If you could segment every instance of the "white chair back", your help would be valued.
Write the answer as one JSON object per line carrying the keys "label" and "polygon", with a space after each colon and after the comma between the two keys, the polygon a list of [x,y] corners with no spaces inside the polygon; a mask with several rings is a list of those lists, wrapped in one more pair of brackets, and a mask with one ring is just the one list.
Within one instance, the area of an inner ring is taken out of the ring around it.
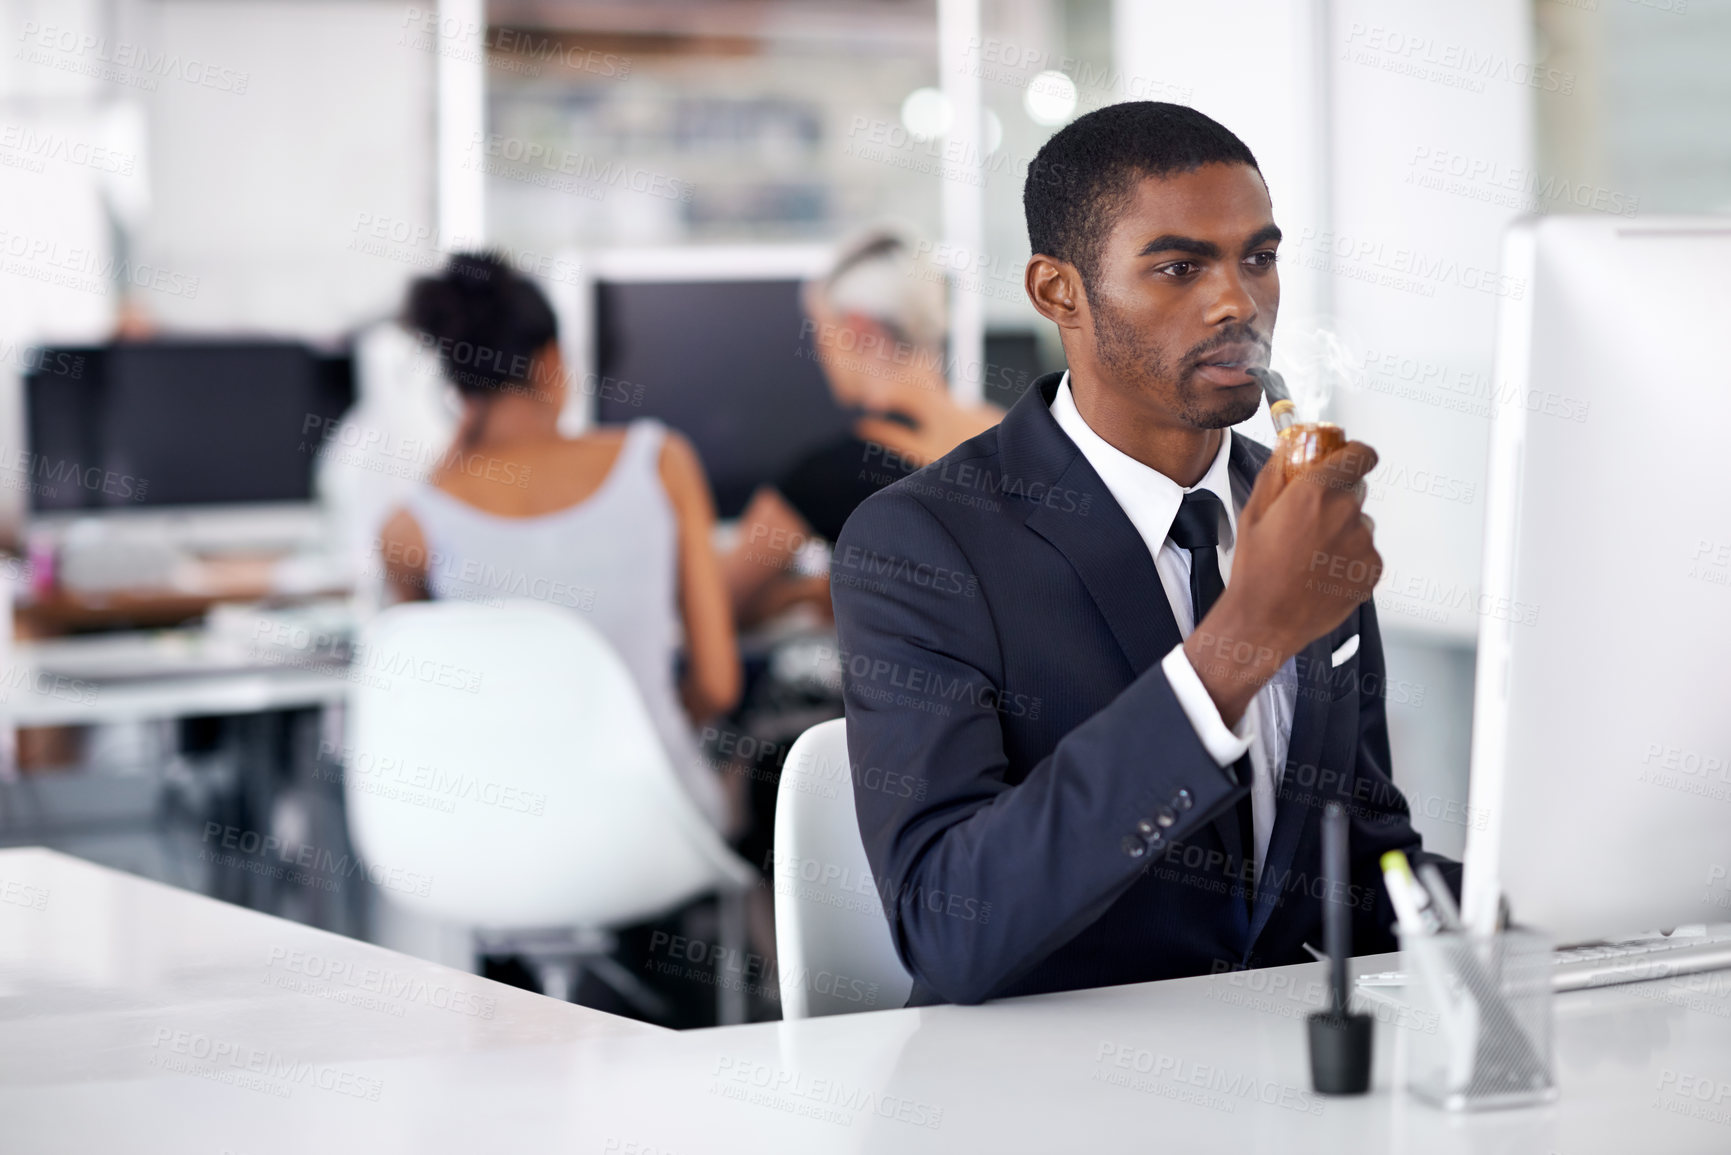
{"label": "white chair back", "polygon": [[783,1018],[787,1020],[903,1006],[913,982],[899,960],[858,829],[844,719],[835,719],[810,728],[796,740],[785,759],[777,799],[774,843],[777,964]]}
{"label": "white chair back", "polygon": [[354,665],[344,785],[350,830],[370,876],[394,900],[427,915],[480,928],[605,927],[652,918],[710,889],[741,890],[755,882],[754,870],[728,850],[680,785],[630,674],[606,639],[569,609],[525,601],[492,607],[454,601],[394,606],[364,628]]}

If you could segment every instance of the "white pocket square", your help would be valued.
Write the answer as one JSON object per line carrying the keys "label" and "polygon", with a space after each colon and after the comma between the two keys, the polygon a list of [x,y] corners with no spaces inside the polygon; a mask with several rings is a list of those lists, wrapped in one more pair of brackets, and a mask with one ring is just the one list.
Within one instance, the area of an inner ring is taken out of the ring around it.
{"label": "white pocket square", "polygon": [[1356,634],[1348,639],[1332,653],[1331,666],[1337,668],[1356,654],[1359,648],[1360,636]]}

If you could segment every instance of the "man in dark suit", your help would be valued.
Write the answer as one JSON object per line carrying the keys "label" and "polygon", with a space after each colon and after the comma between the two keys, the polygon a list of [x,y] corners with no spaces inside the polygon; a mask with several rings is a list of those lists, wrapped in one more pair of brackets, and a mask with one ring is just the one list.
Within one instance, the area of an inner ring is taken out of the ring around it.
{"label": "man in dark suit", "polygon": [[[1424,857],[1390,773],[1380,638],[1370,594],[1382,567],[1361,505],[1374,451],[1355,441],[1289,482],[1264,448],[1229,431],[1257,411],[1260,389],[1245,368],[1265,364],[1280,296],[1271,201],[1251,152],[1224,127],[1187,107],[1146,102],[1105,107],[1055,134],[1030,167],[1023,195],[1033,249],[1024,284],[1037,310],[1058,325],[1070,371],[1039,379],[998,426],[867,500],[847,523],[834,552],[832,589],[843,656],[848,735],[861,833],[901,958],[916,980],[910,1003],[957,1002],[1307,961],[1304,943],[1319,944],[1323,899],[1350,904],[1357,952],[1392,948],[1391,915],[1377,860],[1389,848]],[[1331,895],[1319,875],[1319,813],[1335,800],[1352,816],[1352,885]]]}

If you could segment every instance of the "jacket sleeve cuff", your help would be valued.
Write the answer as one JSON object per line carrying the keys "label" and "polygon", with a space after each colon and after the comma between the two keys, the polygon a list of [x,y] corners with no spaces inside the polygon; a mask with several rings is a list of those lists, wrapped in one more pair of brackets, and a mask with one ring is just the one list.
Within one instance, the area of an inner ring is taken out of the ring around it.
{"label": "jacket sleeve cuff", "polygon": [[1252,712],[1247,710],[1236,728],[1227,727],[1211,697],[1184,652],[1183,645],[1178,645],[1160,663],[1179,704],[1208,753],[1222,767],[1231,766],[1248,751],[1256,735]]}

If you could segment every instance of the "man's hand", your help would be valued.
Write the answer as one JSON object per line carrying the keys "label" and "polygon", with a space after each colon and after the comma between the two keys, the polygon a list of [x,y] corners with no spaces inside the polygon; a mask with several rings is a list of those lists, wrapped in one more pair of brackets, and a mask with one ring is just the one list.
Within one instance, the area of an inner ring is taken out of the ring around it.
{"label": "man's hand", "polygon": [[1238,520],[1230,583],[1185,644],[1185,652],[1228,726],[1235,726],[1257,691],[1286,661],[1312,641],[1337,627],[1357,606],[1369,598],[1383,568],[1373,544],[1373,521],[1361,512],[1365,475],[1377,464],[1377,455],[1369,446],[1355,440],[1288,480],[1278,452],[1267,461]]}

